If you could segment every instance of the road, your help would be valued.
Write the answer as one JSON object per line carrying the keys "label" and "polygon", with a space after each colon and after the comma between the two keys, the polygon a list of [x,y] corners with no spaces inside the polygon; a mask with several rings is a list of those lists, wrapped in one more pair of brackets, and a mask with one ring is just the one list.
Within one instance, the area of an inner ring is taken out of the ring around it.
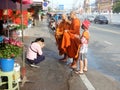
{"label": "road", "polygon": [[[120,17],[119,19],[120,15],[120,14],[102,14],[101,12],[101,16],[102,15],[106,16],[109,22],[109,24],[116,24],[120,26]],[[79,15],[80,14],[76,15],[79,17],[81,21],[85,19],[87,15],[87,14]],[[93,15],[95,17],[100,14],[90,14],[91,15]],[[88,14],[88,15],[89,15],[89,14]]]}
{"label": "road", "polygon": [[91,36],[89,48],[89,67],[91,67],[95,69],[112,78],[119,81],[120,83],[120,46],[119,48],[120,44],[120,31],[119,29],[120,27],[117,27],[113,25],[109,25],[97,24],[91,24],[90,31]]}
{"label": "road", "polygon": [[119,19],[120,15],[120,14],[105,14],[105,15],[108,19],[110,23],[120,24],[120,17]]}

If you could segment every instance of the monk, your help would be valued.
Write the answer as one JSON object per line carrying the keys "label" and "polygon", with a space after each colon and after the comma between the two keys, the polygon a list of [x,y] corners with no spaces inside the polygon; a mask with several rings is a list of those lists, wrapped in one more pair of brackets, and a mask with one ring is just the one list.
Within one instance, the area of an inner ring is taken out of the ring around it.
{"label": "monk", "polygon": [[71,22],[69,21],[68,21],[71,25],[70,29],[68,29],[64,30],[62,42],[62,49],[67,52],[68,57],[73,58],[73,61],[71,65],[71,68],[77,68],[77,62],[79,54],[80,44],[81,46],[80,38],[77,37],[80,37],[80,25],[81,27],[80,21],[77,17],[75,12],[73,10],[70,14],[71,20],[72,18]]}
{"label": "monk", "polygon": [[64,61],[66,61],[67,57],[67,53],[66,50],[61,48],[62,41],[64,30],[69,30],[70,29],[70,25],[67,21],[66,23],[67,19],[67,18],[66,14],[62,14],[62,20],[58,26],[57,26],[55,34],[56,44],[57,42],[59,53],[59,55],[63,55],[65,56],[61,59],[59,60]]}

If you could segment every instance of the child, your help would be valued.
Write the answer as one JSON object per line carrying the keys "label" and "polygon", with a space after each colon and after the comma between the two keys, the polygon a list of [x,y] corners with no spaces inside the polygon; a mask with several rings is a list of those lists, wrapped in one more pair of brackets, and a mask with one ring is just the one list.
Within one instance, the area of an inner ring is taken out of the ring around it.
{"label": "child", "polygon": [[44,39],[42,38],[38,38],[34,41],[33,41],[28,49],[26,58],[28,62],[29,62],[31,66],[36,67],[38,66],[36,65],[34,64],[37,64],[44,60],[45,58],[44,54],[43,56],[42,48],[46,45],[44,43]]}
{"label": "child", "polygon": [[87,62],[88,64],[87,60],[87,56],[88,46],[89,39],[90,37],[88,29],[90,24],[91,23],[87,20],[83,21],[81,28],[84,30],[82,34],[81,39],[80,39],[82,44],[80,49],[80,53],[79,57],[80,65],[79,64],[80,68],[79,66],[80,70],[75,73],[80,74],[82,74],[88,70],[87,67]]}

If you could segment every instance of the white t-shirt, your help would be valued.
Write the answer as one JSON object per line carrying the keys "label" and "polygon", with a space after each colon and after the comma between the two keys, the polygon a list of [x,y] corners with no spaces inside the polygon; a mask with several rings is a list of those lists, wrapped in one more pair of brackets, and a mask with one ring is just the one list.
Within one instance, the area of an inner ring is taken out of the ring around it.
{"label": "white t-shirt", "polygon": [[82,45],[80,49],[80,53],[87,53],[88,49],[88,42],[86,38],[84,37],[82,37],[81,40]]}

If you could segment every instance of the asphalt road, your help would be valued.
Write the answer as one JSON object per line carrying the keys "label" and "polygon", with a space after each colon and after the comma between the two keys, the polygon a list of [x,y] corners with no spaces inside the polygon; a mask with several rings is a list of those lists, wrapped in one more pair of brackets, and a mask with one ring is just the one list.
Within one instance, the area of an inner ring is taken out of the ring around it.
{"label": "asphalt road", "polygon": [[120,29],[119,29],[120,27],[118,27],[114,25],[97,24],[91,24],[90,30],[91,40],[90,38],[89,51],[88,57],[89,63],[89,67],[93,68],[107,76],[118,81],[119,83],[120,81],[120,46],[119,48],[120,44]]}

